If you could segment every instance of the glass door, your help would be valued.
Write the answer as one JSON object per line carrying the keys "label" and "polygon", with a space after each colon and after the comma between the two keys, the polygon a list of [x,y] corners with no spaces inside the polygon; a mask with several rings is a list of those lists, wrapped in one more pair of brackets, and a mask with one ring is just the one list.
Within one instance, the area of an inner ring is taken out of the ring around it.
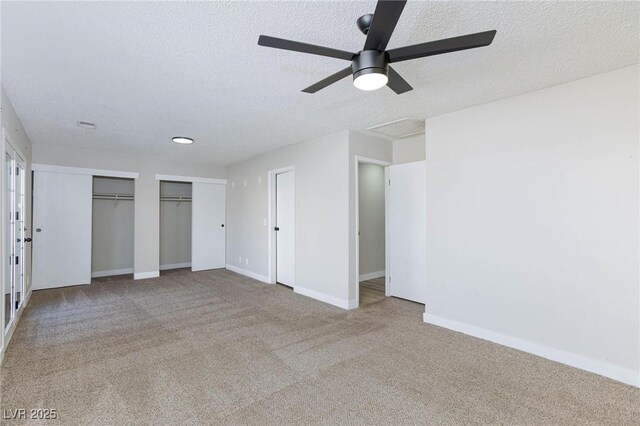
{"label": "glass door", "polygon": [[5,144],[4,161],[5,208],[3,220],[5,228],[4,240],[5,266],[4,271],[5,275],[3,292],[4,302],[4,331],[8,331],[14,320],[16,313],[23,303],[25,279],[24,258],[25,251],[24,244],[24,233],[25,229],[24,214],[25,192],[25,164],[18,154],[7,144]]}
{"label": "glass door", "polygon": [[13,214],[13,208],[12,203],[13,197],[13,158],[9,152],[4,152],[5,192],[5,200],[3,200],[5,204],[3,219],[3,225],[5,230],[3,243],[4,245],[5,261],[4,275],[3,301],[4,307],[4,330],[6,331],[10,326],[13,320],[15,313],[13,308],[14,304],[13,299],[14,295],[13,286],[14,288],[13,275],[13,238],[12,234],[14,229],[12,220]]}

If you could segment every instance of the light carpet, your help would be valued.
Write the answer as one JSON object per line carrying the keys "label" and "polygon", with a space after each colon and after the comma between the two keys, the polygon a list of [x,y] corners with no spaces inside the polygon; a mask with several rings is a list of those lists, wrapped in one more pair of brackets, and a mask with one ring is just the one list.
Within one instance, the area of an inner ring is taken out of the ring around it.
{"label": "light carpet", "polygon": [[430,424],[437,425],[488,424],[522,425],[527,424],[638,424],[640,417],[639,390],[612,380],[422,322],[423,305],[387,297],[350,312],[304,297],[280,286],[266,285],[225,270],[200,272],[168,271],[159,278],[137,281],[126,278],[97,280],[91,285],[34,292],[6,354],[0,374],[0,406],[4,409],[57,409],[58,418],[45,424],[335,424]]}

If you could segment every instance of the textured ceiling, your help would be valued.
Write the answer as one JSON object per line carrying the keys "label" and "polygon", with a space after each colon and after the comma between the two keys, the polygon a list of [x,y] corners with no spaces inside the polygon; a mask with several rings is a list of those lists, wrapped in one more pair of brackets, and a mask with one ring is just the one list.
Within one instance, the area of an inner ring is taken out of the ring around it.
{"label": "textured ceiling", "polygon": [[[401,63],[394,66],[415,89],[398,97],[386,87],[376,92],[359,92],[348,78],[312,96],[299,91],[345,66],[341,60],[257,47],[259,33],[354,51],[359,50],[365,41],[354,22],[360,15],[374,11],[375,1],[351,2],[316,2],[104,3],[100,2],[2,3],[2,82],[33,143],[65,145],[81,149],[170,158],[224,165],[279,147],[345,129],[359,130],[404,117],[425,118],[639,63],[639,4],[635,2],[408,2],[388,48],[481,31],[497,29],[497,37],[489,47]],[[169,140],[174,134],[196,138],[194,146],[178,146]],[[96,122],[97,130],[86,130],[75,126],[78,120]]]}

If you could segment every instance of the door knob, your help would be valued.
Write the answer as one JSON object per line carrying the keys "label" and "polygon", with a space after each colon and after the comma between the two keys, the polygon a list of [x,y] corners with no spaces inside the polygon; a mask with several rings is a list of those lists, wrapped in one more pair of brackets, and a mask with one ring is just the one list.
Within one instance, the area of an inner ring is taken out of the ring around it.
{"label": "door knob", "polygon": [[28,242],[32,242],[32,238],[26,238],[25,237],[24,242],[30,243]]}
{"label": "door knob", "polygon": [[278,227],[274,227],[275,232],[276,231],[279,231],[281,229]]}
{"label": "door knob", "polygon": [[224,228],[225,225],[224,224],[220,224],[222,225],[220,226]]}

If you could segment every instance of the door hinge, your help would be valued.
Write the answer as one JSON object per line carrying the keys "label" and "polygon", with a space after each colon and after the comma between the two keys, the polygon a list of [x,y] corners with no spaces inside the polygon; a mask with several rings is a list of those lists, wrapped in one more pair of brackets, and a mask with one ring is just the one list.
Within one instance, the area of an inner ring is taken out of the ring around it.
{"label": "door hinge", "polygon": [[16,265],[19,265],[19,256],[16,256]]}
{"label": "door hinge", "polygon": [[16,212],[16,220],[19,221],[19,212]]}
{"label": "door hinge", "polygon": [[388,185],[391,186],[391,179],[389,179]]}

